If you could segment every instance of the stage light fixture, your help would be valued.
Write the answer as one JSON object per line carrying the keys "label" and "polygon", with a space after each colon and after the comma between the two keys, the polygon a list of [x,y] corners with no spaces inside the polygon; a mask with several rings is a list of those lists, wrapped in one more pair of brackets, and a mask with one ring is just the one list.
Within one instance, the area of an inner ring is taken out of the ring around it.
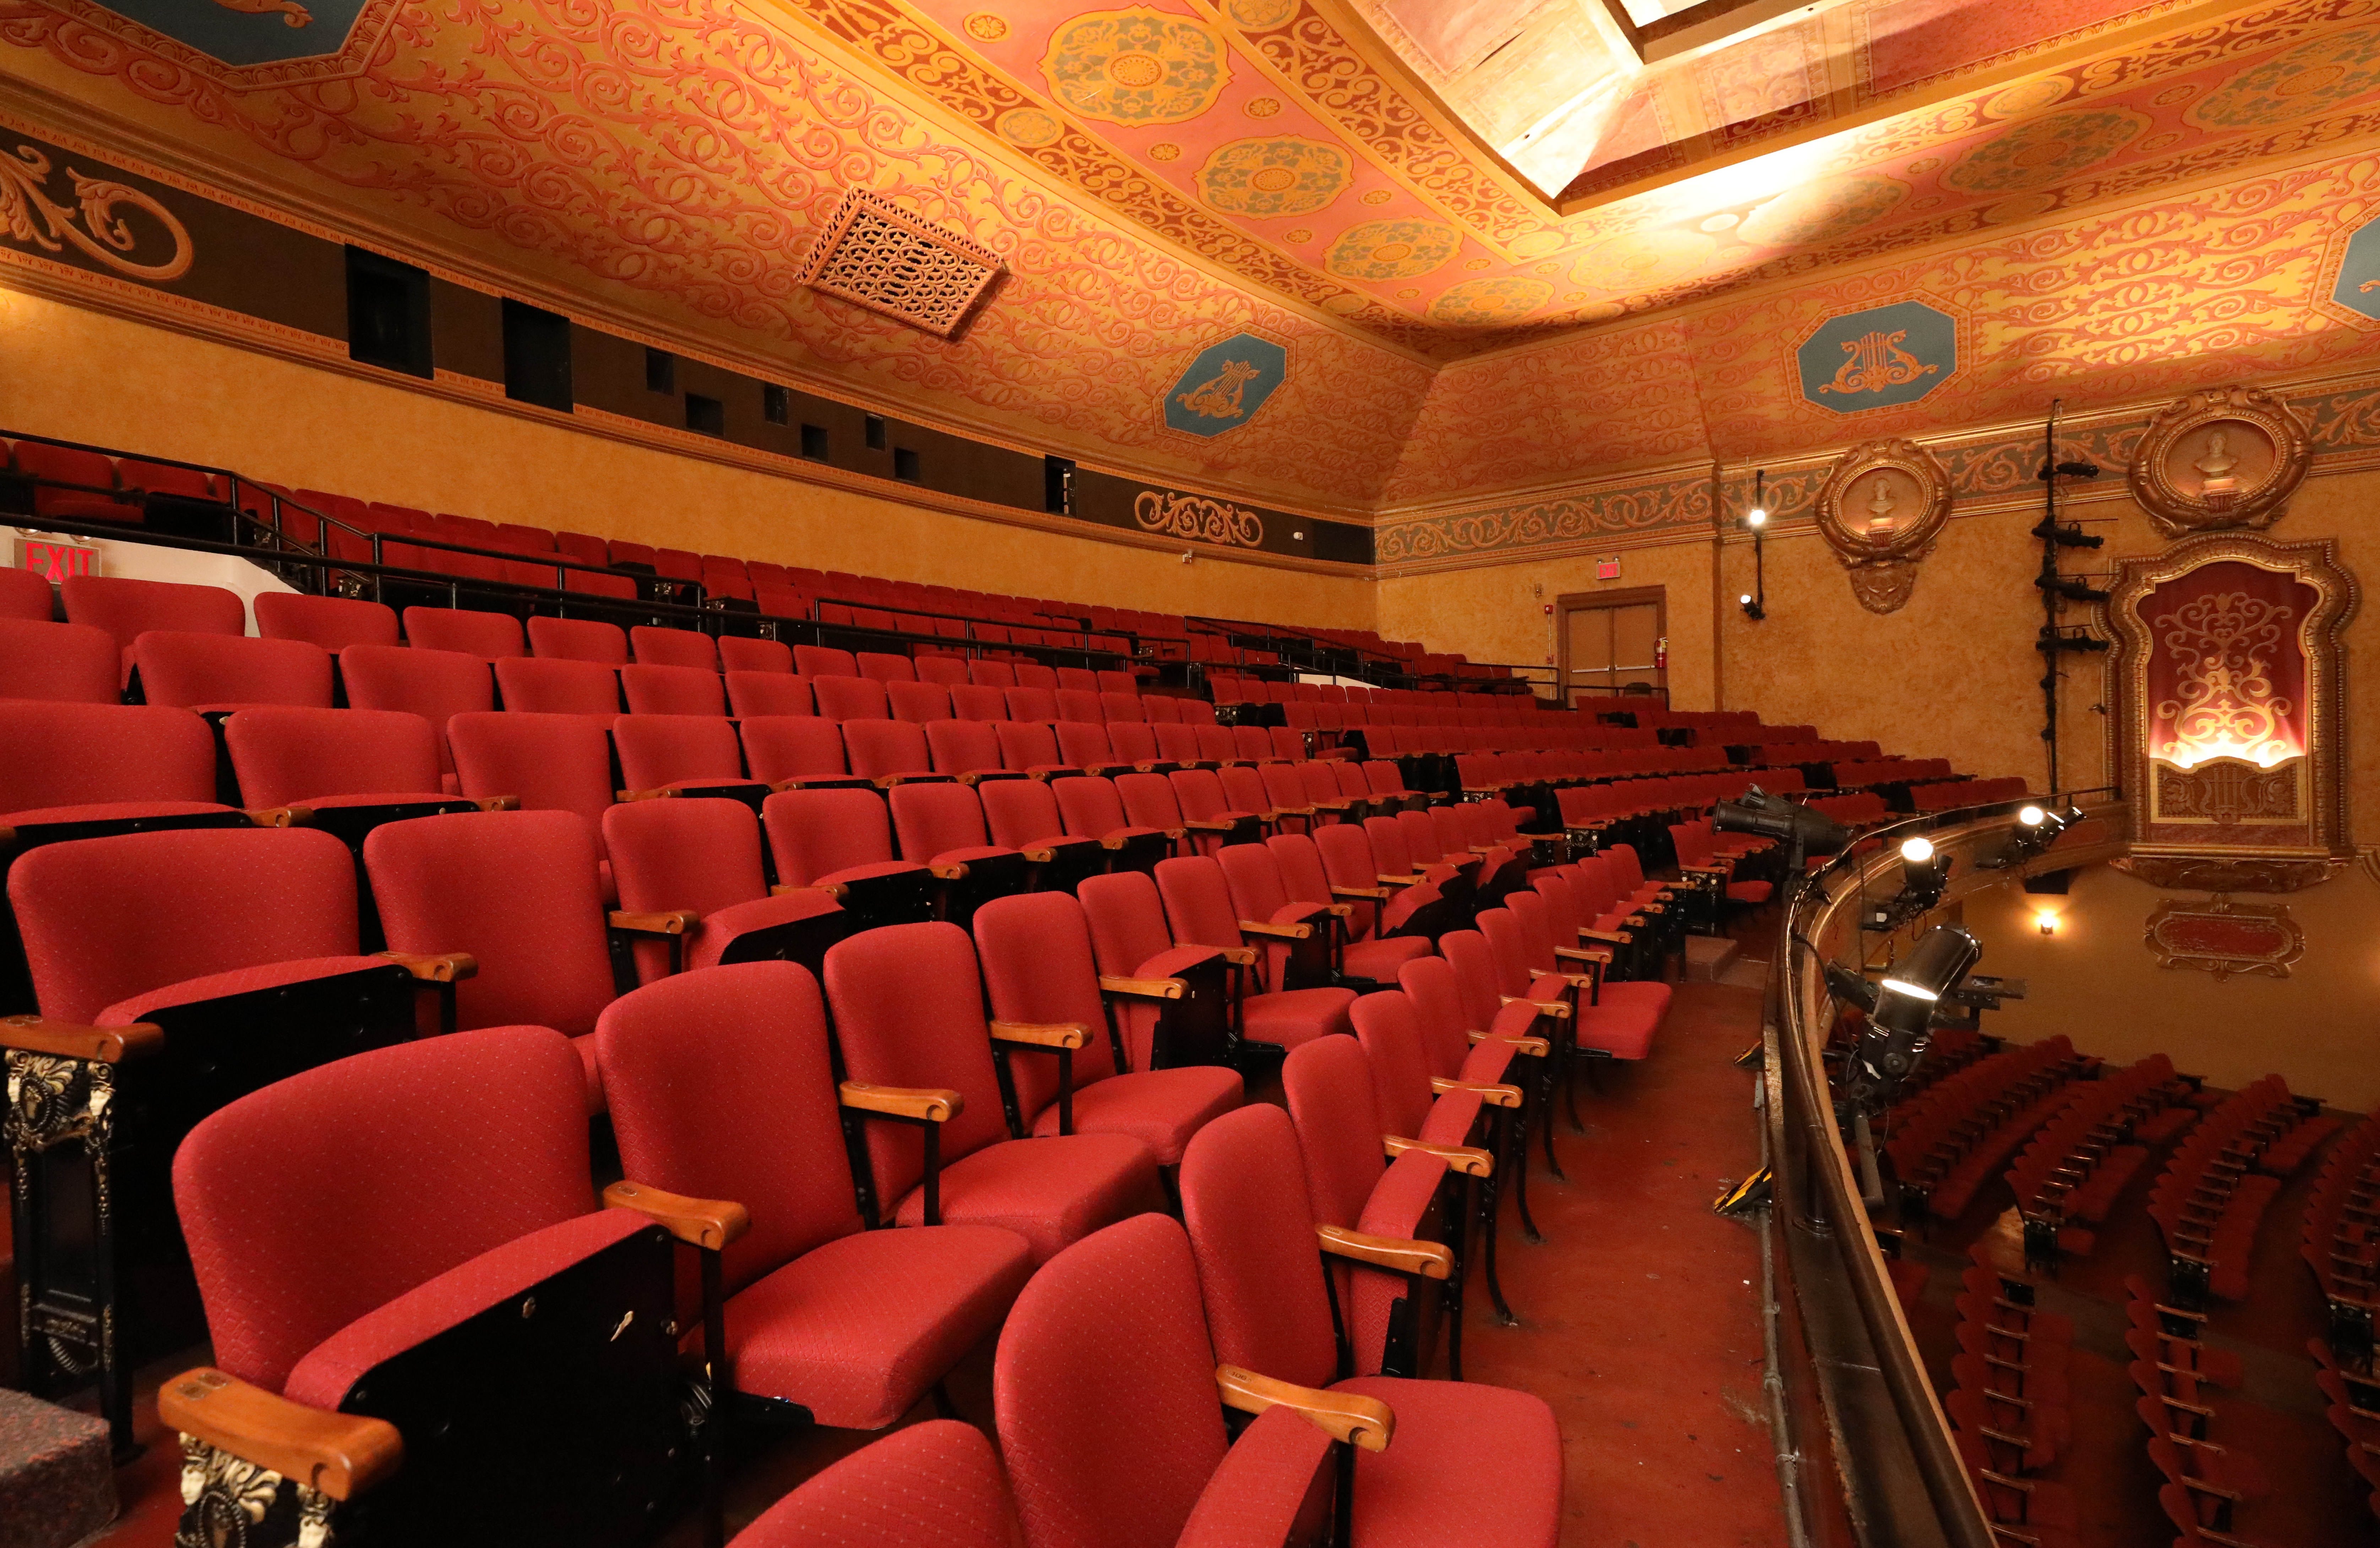
{"label": "stage light fixture", "polygon": [[1900,1085],[1924,1059],[1936,1013],[1957,990],[1982,955],[1980,944],[1963,928],[1948,924],[1935,926],[1880,980],[1869,1030],[1861,1035],[1844,1071],[1838,1110],[1846,1119],[1858,1113],[1875,1114],[1890,1104]]}
{"label": "stage light fixture", "polygon": [[1756,622],[1765,619],[1765,556],[1761,536],[1769,518],[1765,503],[1765,469],[1755,470],[1755,486],[1754,501],[1742,518],[1743,526],[1752,532],[1755,546],[1755,585],[1754,591],[1740,594],[1739,604],[1748,619]]}
{"label": "stage light fixture", "polygon": [[1750,834],[1779,840],[1799,848],[1804,855],[1836,853],[1852,839],[1849,830],[1819,811],[1768,795],[1756,786],[1750,787],[1740,800],[1718,803],[1711,811],[1714,827],[1717,832]]}

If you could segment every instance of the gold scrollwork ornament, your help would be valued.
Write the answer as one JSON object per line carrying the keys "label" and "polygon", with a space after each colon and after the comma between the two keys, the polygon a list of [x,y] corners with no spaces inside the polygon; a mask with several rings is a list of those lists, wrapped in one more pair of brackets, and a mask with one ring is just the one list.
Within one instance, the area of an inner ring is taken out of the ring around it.
{"label": "gold scrollwork ornament", "polygon": [[[0,154],[0,229],[8,240],[30,245],[48,253],[63,253],[69,245],[107,268],[132,278],[163,284],[188,274],[196,253],[187,228],[171,212],[151,195],[116,181],[89,177],[72,167],[67,168],[76,204],[71,208],[50,198],[46,189],[54,168],[51,160],[31,145],[19,144],[13,158]],[[142,263],[132,259],[140,237],[118,211],[135,208],[159,223],[171,241],[173,250],[161,262]]]}
{"label": "gold scrollwork ornament", "polygon": [[1229,546],[1258,546],[1264,535],[1261,518],[1255,513],[1215,499],[1184,494],[1142,490],[1135,500],[1135,520],[1142,530],[1166,536],[1185,538]]}
{"label": "gold scrollwork ornament", "polygon": [[2254,387],[2227,386],[2189,393],[2162,408],[2139,440],[2126,475],[2131,496],[2169,538],[2221,530],[2265,530],[2277,521],[2311,465],[2311,437],[2305,426],[2282,401]]}
{"label": "gold scrollwork ornament", "polygon": [[1862,605],[1873,613],[1889,614],[1905,605],[1912,593],[1919,564],[1930,554],[1947,520],[1952,499],[1949,476],[1927,450],[1905,440],[1888,437],[1853,446],[1838,458],[1815,499],[1814,513],[1820,534],[1847,570],[1852,587]]}

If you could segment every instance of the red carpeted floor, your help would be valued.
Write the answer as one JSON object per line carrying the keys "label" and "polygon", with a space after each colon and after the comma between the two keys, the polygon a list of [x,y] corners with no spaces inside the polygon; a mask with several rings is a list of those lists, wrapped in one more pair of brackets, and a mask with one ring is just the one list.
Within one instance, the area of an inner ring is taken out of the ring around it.
{"label": "red carpeted floor", "polygon": [[[1526,1244],[1508,1206],[1502,1282],[1523,1325],[1497,1327],[1484,1285],[1474,1275],[1465,1351],[1467,1378],[1535,1391],[1554,1406],[1565,1443],[1564,1548],[1763,1548],[1787,1541],[1763,1398],[1757,1235],[1753,1227],[1711,1214],[1710,1201],[1756,1163],[1757,1136],[1749,1104],[1754,1079],[1730,1061],[1758,1036],[1758,990],[1694,982],[1679,985],[1665,1033],[1650,1060],[1610,1069],[1579,1092],[1584,1136],[1559,1119],[1555,1146],[1570,1180],[1553,1183],[1534,1161],[1529,1191],[1544,1246]],[[176,1447],[155,1425],[155,1382],[201,1359],[196,1352],[147,1372],[140,1401],[145,1455],[117,1473],[124,1518],[98,1541],[115,1548],[165,1548],[179,1507]],[[730,1530],[738,1529],[787,1490],[873,1436],[820,1431],[750,1444],[730,1481]],[[957,1371],[948,1385],[962,1417],[990,1427],[990,1344]],[[683,1518],[662,1539],[669,1548],[693,1548],[697,1523]]]}

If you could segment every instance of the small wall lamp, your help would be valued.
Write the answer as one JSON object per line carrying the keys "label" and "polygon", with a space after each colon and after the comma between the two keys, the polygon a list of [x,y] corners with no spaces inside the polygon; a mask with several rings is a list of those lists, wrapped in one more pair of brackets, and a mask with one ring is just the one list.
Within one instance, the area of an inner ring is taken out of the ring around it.
{"label": "small wall lamp", "polygon": [[1756,622],[1765,618],[1765,560],[1762,538],[1769,516],[1765,505],[1765,468],[1755,471],[1755,486],[1754,502],[1742,518],[1742,524],[1752,532],[1755,545],[1755,591],[1740,595],[1739,603],[1748,619]]}

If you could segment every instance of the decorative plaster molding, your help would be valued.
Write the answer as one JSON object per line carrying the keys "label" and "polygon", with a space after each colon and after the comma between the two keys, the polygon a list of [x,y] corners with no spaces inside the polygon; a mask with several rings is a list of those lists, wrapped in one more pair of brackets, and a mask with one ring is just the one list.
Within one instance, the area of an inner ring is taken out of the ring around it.
{"label": "decorative plaster molding", "polygon": [[2305,936],[2285,904],[2237,903],[2219,894],[2208,902],[2162,899],[2145,920],[2143,941],[2164,969],[2188,969],[2210,972],[2219,982],[2237,972],[2288,979],[2290,967],[2304,954]]}

